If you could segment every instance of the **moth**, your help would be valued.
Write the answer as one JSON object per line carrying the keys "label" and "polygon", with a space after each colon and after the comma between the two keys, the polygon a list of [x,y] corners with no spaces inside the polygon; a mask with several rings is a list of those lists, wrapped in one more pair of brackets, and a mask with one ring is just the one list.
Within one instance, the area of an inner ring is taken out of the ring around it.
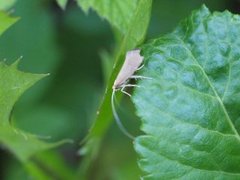
{"label": "moth", "polygon": [[132,50],[127,52],[126,55],[125,60],[116,78],[112,87],[112,95],[111,99],[112,111],[117,124],[122,132],[127,136],[132,139],[134,139],[134,136],[129,133],[124,127],[117,113],[114,103],[115,92],[119,90],[130,97],[132,96],[127,92],[125,90],[126,87],[139,87],[138,85],[132,84],[128,84],[128,81],[131,79],[147,78],[148,80],[148,77],[134,75],[135,72],[143,67],[143,65],[141,66],[142,62],[143,64],[144,57],[140,55],[140,50],[138,49],[134,50]]}

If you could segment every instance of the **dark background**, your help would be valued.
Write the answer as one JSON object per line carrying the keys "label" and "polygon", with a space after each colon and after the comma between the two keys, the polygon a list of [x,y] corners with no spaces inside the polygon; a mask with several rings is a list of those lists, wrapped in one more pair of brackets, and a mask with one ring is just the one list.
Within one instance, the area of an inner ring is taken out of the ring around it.
{"label": "dark background", "polygon": [[[12,9],[14,15],[22,18],[6,32],[0,39],[0,59],[7,59],[7,63],[11,63],[23,55],[20,65],[21,70],[34,73],[50,73],[50,76],[42,80],[24,94],[14,108],[14,124],[20,128],[35,134],[50,136],[52,141],[69,138],[74,140],[75,144],[68,144],[58,149],[68,166],[75,171],[77,171],[81,158],[77,154],[79,147],[79,143],[86,135],[91,125],[95,118],[98,106],[102,98],[106,81],[110,71],[105,64],[113,64],[111,54],[115,47],[115,40],[109,24],[104,20],[98,17],[95,12],[91,11],[88,15],[84,14],[74,1],[69,1],[65,11],[61,10],[57,5],[55,1],[41,0],[18,0]],[[107,133],[97,159],[92,166],[90,179],[139,179],[140,172],[137,166],[137,156],[133,149],[132,143],[123,135],[114,123]],[[201,1],[177,0],[173,1],[165,0],[155,0],[153,4],[152,16],[150,26],[147,35],[147,40],[158,37],[163,34],[171,31],[177,24],[182,19],[190,14],[193,9],[197,9],[204,3],[209,7],[211,11],[216,10],[222,11],[226,9],[235,13],[239,13],[240,3],[236,0],[215,0]],[[22,167],[12,155],[2,148],[0,156],[0,172],[2,179],[24,179],[28,176]],[[139,127],[139,121],[134,115],[134,108],[130,100],[126,97],[120,105],[119,113],[126,127],[132,132],[136,132]]]}

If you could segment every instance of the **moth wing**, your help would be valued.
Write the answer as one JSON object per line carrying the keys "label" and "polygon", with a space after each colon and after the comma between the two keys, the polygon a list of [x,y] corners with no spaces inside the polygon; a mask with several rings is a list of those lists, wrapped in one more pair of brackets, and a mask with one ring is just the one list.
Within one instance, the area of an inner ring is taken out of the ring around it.
{"label": "moth wing", "polygon": [[125,60],[123,65],[114,83],[114,87],[118,87],[123,84],[131,77],[141,64],[143,60],[143,58],[140,54],[140,50],[132,50],[127,52]]}

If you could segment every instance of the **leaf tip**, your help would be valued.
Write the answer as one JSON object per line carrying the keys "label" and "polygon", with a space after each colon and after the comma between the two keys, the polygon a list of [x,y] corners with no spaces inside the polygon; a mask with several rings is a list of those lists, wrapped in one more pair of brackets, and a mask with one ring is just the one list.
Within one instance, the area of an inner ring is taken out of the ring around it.
{"label": "leaf tip", "polygon": [[208,7],[204,4],[203,3],[199,10],[196,10],[203,14],[210,14],[210,9],[209,11]]}
{"label": "leaf tip", "polygon": [[21,60],[23,59],[23,56],[21,56],[14,62],[13,62],[11,66],[16,68],[17,69]]}
{"label": "leaf tip", "polygon": [[83,11],[86,15],[88,15],[90,7],[90,6],[86,4],[80,0],[76,0],[76,1],[78,5]]}
{"label": "leaf tip", "polygon": [[67,5],[68,0],[57,0],[57,4],[61,7],[62,10],[65,10]]}

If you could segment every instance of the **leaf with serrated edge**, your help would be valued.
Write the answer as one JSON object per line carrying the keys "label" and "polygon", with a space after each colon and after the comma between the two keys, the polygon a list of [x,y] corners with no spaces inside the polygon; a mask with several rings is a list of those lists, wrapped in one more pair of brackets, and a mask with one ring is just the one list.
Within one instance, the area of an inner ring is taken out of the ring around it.
{"label": "leaf with serrated edge", "polygon": [[14,105],[17,100],[23,93],[25,91],[30,87],[36,82],[42,78],[46,76],[46,74],[34,74],[22,72],[17,69],[17,66],[19,61],[16,61],[16,62],[9,66],[4,63],[5,62],[0,62],[0,124],[8,124],[11,112]]}
{"label": "leaf with serrated edge", "polygon": [[[1,146],[6,148],[12,152],[19,160],[25,164],[29,159],[31,157],[35,154],[48,149],[53,148],[69,141],[70,140],[64,140],[54,143],[46,142],[39,140],[37,136],[18,130],[9,124],[9,121],[11,117],[11,113],[14,105],[20,96],[30,87],[39,80],[48,74],[34,74],[22,72],[17,69],[18,64],[19,60],[11,65],[7,65],[3,62],[0,61],[0,140]],[[10,17],[6,14],[0,11],[0,35],[8,28],[17,21],[18,18],[14,18]]]}
{"label": "leaf with serrated edge", "polygon": [[64,143],[68,142],[68,140],[64,140],[59,142],[53,143],[49,143],[39,140],[38,140],[37,136],[24,132],[20,130],[17,130],[9,124],[9,121],[11,114],[12,109],[17,100],[23,93],[26,90],[35,83],[42,78],[46,76],[46,74],[34,74],[22,72],[17,69],[17,64],[18,66],[19,61],[17,61],[8,67],[4,62],[0,62],[0,143],[5,147],[11,151],[19,160],[25,162],[33,155],[44,150],[55,147]]}
{"label": "leaf with serrated edge", "polygon": [[135,144],[135,148],[141,157],[139,164],[142,170],[146,171],[145,179],[240,179],[240,140],[239,136],[240,104],[240,16],[234,15],[227,11],[222,13],[216,12],[211,14],[204,5],[200,10],[193,12],[191,16],[181,23],[174,32],[153,41],[145,45],[142,52],[145,58],[145,68],[139,73],[144,76],[153,78],[150,80],[142,80],[137,84],[142,88],[136,88],[134,93],[133,100],[136,107],[138,116],[142,118],[142,130],[147,134],[137,137]]}

